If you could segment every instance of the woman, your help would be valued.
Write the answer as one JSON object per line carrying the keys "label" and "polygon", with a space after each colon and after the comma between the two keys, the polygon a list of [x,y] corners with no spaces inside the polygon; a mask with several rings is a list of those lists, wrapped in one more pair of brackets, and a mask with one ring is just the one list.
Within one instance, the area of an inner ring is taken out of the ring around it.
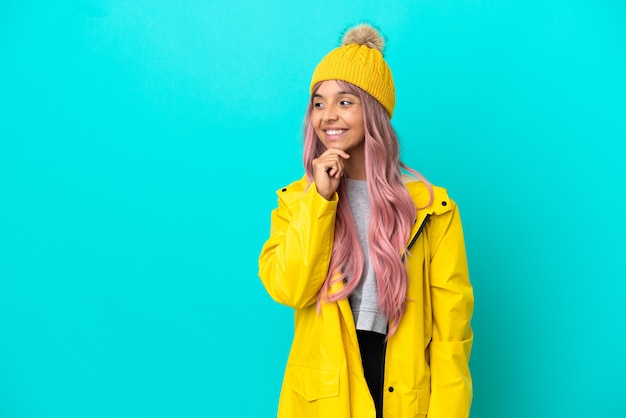
{"label": "woman", "polygon": [[[267,291],[278,302],[295,308],[295,333],[286,368],[278,411],[278,417],[333,417],[384,418],[399,417],[460,418],[469,416],[473,388],[468,365],[473,336],[470,324],[474,299],[469,279],[461,223],[457,207],[442,188],[435,187],[400,162],[398,140],[390,122],[396,100],[392,74],[381,53],[384,43],[379,33],[369,25],[360,25],[347,32],[342,45],[329,53],[316,67],[311,81],[311,98],[305,117],[304,165],[306,176],[278,191],[278,206],[272,213],[270,237],[263,246],[259,260],[259,275]],[[415,176],[403,174],[401,168]]]}

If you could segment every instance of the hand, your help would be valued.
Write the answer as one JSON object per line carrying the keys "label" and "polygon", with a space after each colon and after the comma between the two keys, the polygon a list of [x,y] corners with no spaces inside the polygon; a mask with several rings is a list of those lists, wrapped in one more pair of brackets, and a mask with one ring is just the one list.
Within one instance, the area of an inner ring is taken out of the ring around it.
{"label": "hand", "polygon": [[312,161],[313,173],[314,181],[316,185],[318,193],[327,200],[329,200],[340,184],[340,180],[344,173],[344,161],[350,157],[347,153],[340,149],[336,148],[329,148],[319,157]]}

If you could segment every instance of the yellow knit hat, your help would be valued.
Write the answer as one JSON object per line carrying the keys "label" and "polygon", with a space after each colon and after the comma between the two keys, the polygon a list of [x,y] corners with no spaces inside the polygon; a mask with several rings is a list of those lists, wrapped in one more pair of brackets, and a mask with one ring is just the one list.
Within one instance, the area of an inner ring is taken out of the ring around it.
{"label": "yellow knit hat", "polygon": [[342,80],[358,86],[372,96],[383,105],[391,118],[395,104],[395,90],[391,71],[384,59],[382,53],[384,42],[379,32],[368,24],[361,24],[347,31],[343,39],[341,46],[328,53],[317,66],[313,74],[310,88],[311,92],[317,83],[328,80]]}

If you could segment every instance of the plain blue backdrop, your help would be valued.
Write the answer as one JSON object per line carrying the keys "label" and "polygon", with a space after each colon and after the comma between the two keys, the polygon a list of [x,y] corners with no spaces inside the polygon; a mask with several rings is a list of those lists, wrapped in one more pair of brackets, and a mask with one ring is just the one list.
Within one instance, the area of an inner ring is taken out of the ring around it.
{"label": "plain blue backdrop", "polygon": [[276,203],[275,190],[301,176],[301,127],[312,69],[351,25],[366,19],[379,27],[387,38],[386,57],[394,72],[398,104],[392,121],[400,136],[404,161],[450,192],[461,208],[476,299],[474,352],[471,361],[475,390],[472,418],[626,417],[625,254],[624,234],[626,111],[626,5],[621,0],[345,1],[243,1],[87,0],[44,2],[3,0],[0,4],[0,418],[273,417],[292,334],[292,311],[270,300],[257,277],[257,256],[269,232],[269,213]]}

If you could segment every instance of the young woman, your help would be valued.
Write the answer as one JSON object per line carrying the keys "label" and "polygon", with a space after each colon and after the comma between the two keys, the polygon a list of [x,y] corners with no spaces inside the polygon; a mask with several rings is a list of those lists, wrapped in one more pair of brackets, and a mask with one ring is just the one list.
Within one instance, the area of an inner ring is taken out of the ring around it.
{"label": "young woman", "polygon": [[347,32],[342,45],[329,53],[316,67],[311,81],[311,99],[306,113],[303,160],[306,176],[278,191],[278,207],[272,212],[270,237],[263,246],[259,260],[259,275],[269,294],[278,302],[295,308],[295,331],[283,381],[278,412],[278,417],[369,418],[402,418],[407,417],[456,418],[469,417],[473,386],[468,365],[473,336],[470,324],[473,307],[473,293],[469,280],[461,222],[457,207],[443,188],[434,187],[400,161],[398,139],[390,123],[395,103],[395,91],[391,72],[382,55],[383,41],[379,33],[369,25],[360,25]]}

